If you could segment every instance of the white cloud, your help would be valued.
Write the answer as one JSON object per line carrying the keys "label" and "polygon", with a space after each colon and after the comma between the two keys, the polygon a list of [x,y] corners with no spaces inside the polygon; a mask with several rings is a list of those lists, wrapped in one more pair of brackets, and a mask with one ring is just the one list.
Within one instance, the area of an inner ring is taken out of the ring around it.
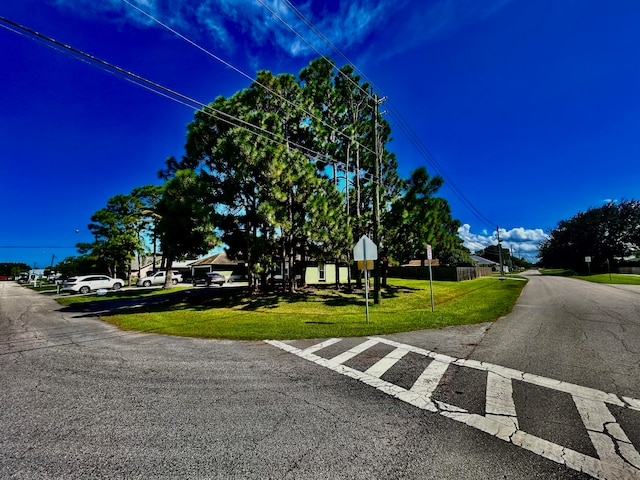
{"label": "white cloud", "polygon": [[500,234],[503,241],[514,242],[540,242],[544,240],[548,237],[542,229],[526,229],[522,227],[518,227],[508,230],[500,229]]}
{"label": "white cloud", "polygon": [[458,230],[458,236],[463,239],[465,248],[466,247],[473,252],[478,250],[483,249],[488,246],[496,243],[492,237],[486,235],[486,230],[483,231],[483,234],[475,234],[471,233],[471,226],[468,224],[463,224]]}
{"label": "white cloud", "polygon": [[[181,34],[193,39],[196,34],[204,35],[218,48],[233,52],[241,41],[239,35],[262,47],[267,41],[289,56],[317,56],[317,51],[335,57],[334,52],[320,39],[281,0],[161,0],[49,0],[52,4],[80,15],[107,18],[117,21],[127,21],[146,27],[155,25],[154,21],[126,3],[131,3],[163,23],[179,30]],[[366,46],[370,56],[389,57],[406,50],[416,45],[453,32],[469,24],[482,21],[502,8],[512,0],[438,0],[427,5],[407,0],[356,0],[341,2],[332,12],[319,0],[309,1],[295,6],[329,41],[345,54],[353,46]],[[304,42],[268,10],[273,11],[286,23],[305,38]]]}
{"label": "white cloud", "polygon": [[[503,247],[512,249],[515,256],[521,256],[532,262],[535,262],[538,250],[538,245],[543,241],[549,237],[542,229],[528,229],[521,227],[517,227],[509,230],[500,229],[500,236]],[[465,224],[458,229],[458,236],[463,239],[465,247],[469,248],[473,252],[483,249],[490,245],[497,245],[497,237],[496,232],[489,233],[484,229],[481,234],[476,234],[471,232],[471,225]]]}

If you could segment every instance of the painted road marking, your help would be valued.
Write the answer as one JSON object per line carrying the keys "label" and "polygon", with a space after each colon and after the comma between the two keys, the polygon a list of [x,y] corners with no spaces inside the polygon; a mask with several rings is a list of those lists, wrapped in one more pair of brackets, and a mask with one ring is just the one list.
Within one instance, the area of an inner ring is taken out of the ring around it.
{"label": "painted road marking", "polygon": [[380,360],[375,364],[368,369],[367,369],[365,373],[373,376],[380,377],[407,354],[409,350],[399,347],[398,347]]}
{"label": "painted road marking", "polygon": [[518,423],[515,406],[513,399],[512,381],[489,370],[487,378],[486,401],[486,417],[501,422],[506,422],[506,424],[518,428]]}
{"label": "painted road marking", "polygon": [[[271,340],[267,343],[322,366],[365,383],[385,393],[424,410],[430,411],[465,424],[573,469],[603,480],[625,480],[640,479],[640,455],[609,409],[608,404],[640,411],[640,400],[617,395],[500,366],[473,360],[459,359],[379,337],[372,337],[329,360],[316,354],[324,348],[338,343],[342,339],[329,339],[305,349],[299,349],[285,342]],[[575,451],[526,432],[520,429],[513,397],[513,380],[519,381],[570,394],[599,458]],[[432,398],[450,364],[487,372],[485,415],[471,413],[464,409]],[[398,363],[410,352],[433,359],[409,389],[398,386],[381,378],[390,368]],[[396,348],[364,372],[348,367],[344,363],[379,343],[386,344]]]}
{"label": "painted road marking", "polygon": [[376,340],[370,339],[350,349],[343,353],[338,355],[330,360],[329,361],[331,365],[339,365],[344,363],[378,343]]}

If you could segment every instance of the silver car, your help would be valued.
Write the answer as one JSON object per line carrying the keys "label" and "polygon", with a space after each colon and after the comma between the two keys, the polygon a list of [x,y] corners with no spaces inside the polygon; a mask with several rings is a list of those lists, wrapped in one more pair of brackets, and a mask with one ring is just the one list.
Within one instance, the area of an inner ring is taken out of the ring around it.
{"label": "silver car", "polygon": [[[164,285],[166,278],[165,271],[158,271],[146,277],[140,278],[135,285],[139,286],[148,287],[152,285]],[[172,284],[175,285],[180,282],[182,282],[182,275],[176,271],[172,271]]]}
{"label": "silver car", "polygon": [[93,275],[74,276],[65,280],[62,285],[61,291],[65,291],[84,294],[101,289],[109,289],[118,290],[124,285],[124,281],[118,278],[114,278],[104,275],[95,274]]}

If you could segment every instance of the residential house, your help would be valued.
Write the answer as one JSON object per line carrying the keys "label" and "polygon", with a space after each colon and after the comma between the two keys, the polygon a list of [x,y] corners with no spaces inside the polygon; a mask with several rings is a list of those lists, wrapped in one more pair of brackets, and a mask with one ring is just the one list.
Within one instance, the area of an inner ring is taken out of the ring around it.
{"label": "residential house", "polygon": [[[158,270],[161,270],[163,266],[162,254],[158,254],[156,257],[156,261],[154,265],[152,256],[144,256],[140,257],[140,269],[138,269],[138,258],[136,257],[131,264],[131,273],[132,277],[141,278],[145,277]],[[195,259],[188,259],[180,261],[174,261],[172,264],[172,271],[178,271],[186,278],[191,276],[191,264],[197,260]]]}
{"label": "residential house", "polygon": [[338,271],[340,283],[344,283],[348,282],[349,268],[348,264],[336,264],[335,262],[313,261],[309,261],[306,263],[304,284],[311,285],[322,284],[329,283],[327,284],[335,283],[336,275],[336,270],[339,269]]}
{"label": "residential house", "polygon": [[[221,252],[195,261],[190,264],[191,276],[194,277],[203,276],[210,272],[216,272],[224,275],[227,281],[247,281],[247,266],[243,259],[235,259],[229,258],[226,252]],[[336,263],[311,260],[306,262],[305,276],[304,283],[309,284],[313,284],[334,283],[336,274]],[[347,264],[340,264],[339,269],[340,283],[346,283],[348,278],[349,268]],[[282,281],[283,275],[289,273],[285,270],[284,272],[277,272],[273,277],[273,281],[277,283]],[[288,269],[288,264],[284,264],[284,268]],[[298,281],[302,280],[299,275]]]}
{"label": "residential house", "polygon": [[247,268],[246,263],[242,260],[229,258],[225,251],[219,253],[194,261],[189,265],[190,271],[190,275],[194,278],[205,275],[211,272],[216,272],[224,275],[227,281],[247,281]]}
{"label": "residential house", "polygon": [[[481,267],[491,267],[495,271],[500,271],[500,264],[497,262],[481,257],[477,255],[470,255],[471,258],[476,266]],[[505,263],[503,266],[503,272],[508,274],[509,268]]]}

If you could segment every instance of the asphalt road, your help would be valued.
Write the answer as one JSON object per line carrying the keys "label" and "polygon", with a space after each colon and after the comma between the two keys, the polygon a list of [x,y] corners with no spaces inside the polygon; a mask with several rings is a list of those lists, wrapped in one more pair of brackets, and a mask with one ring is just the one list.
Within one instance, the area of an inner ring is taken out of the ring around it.
{"label": "asphalt road", "polygon": [[102,322],[91,312],[71,312],[58,306],[54,301],[12,283],[0,283],[0,478],[275,478],[279,479],[376,478],[464,479],[640,478],[640,459],[634,456],[640,446],[640,347],[640,288],[585,284],[576,280],[532,276],[513,314],[495,323],[393,335],[377,339],[348,339],[320,344],[320,340],[272,343],[205,340],[122,332]]}

